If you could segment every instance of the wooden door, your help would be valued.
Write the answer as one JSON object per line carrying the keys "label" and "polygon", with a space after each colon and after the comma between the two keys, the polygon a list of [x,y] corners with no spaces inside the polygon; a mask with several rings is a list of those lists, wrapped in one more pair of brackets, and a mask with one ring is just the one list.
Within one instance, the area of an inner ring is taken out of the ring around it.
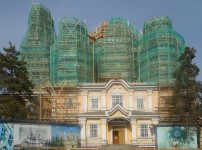
{"label": "wooden door", "polygon": [[113,131],[113,144],[119,144],[119,131]]}
{"label": "wooden door", "polygon": [[119,128],[119,144],[125,144],[125,133],[124,128]]}

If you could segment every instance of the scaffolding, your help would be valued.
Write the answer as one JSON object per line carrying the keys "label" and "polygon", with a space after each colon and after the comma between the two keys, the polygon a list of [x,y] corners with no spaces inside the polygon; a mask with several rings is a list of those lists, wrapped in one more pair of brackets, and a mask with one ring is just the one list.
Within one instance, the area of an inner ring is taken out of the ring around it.
{"label": "scaffolding", "polygon": [[20,57],[26,61],[30,79],[35,86],[39,86],[40,84],[47,83],[49,79],[49,67],[50,61],[49,63],[50,55],[50,46],[53,44],[55,36],[54,26],[54,22],[48,9],[40,4],[36,3],[31,5],[33,6],[32,7],[29,16],[28,25],[28,29],[24,38],[22,41],[20,48]]}
{"label": "scaffolding", "polygon": [[71,123],[78,123],[79,104],[78,99],[78,94],[77,90],[75,86],[66,86],[66,80],[62,86],[53,86],[49,83],[50,84],[46,86],[41,88],[40,91],[39,100],[40,98],[40,106],[39,110],[40,110],[39,120],[42,121],[62,122]]}
{"label": "scaffolding", "polygon": [[95,75],[97,79],[97,82],[100,82],[115,78],[120,78],[130,82],[133,81],[136,73],[135,69],[136,69],[135,63],[136,59],[137,58],[133,56],[137,54],[136,53],[135,45],[137,44],[136,39],[137,41],[135,29],[136,28],[131,25],[127,21],[122,18],[113,18],[113,17],[107,22],[105,21],[102,25],[97,28],[95,32],[89,34],[90,40],[93,45],[95,53],[94,55],[95,61]]}
{"label": "scaffolding", "polygon": [[108,26],[108,22],[106,21],[104,21],[101,26],[98,27],[95,32],[88,33],[90,34],[89,35],[90,42],[93,46],[95,40],[96,40],[100,39],[104,37],[104,32],[105,30]]}
{"label": "scaffolding", "polygon": [[66,17],[59,21],[59,34],[54,44],[51,48],[50,73],[50,78],[51,84],[56,85],[62,85],[62,83],[66,80],[68,80],[68,85],[78,85],[82,83],[91,83],[93,80],[93,52],[91,44],[90,44],[88,36],[85,22],[83,22],[73,17]]}
{"label": "scaffolding", "polygon": [[169,85],[160,85],[158,86],[159,90],[159,97],[158,106],[158,110],[160,121],[160,123],[171,123],[167,120],[169,119],[172,107],[170,102],[171,102],[173,92],[172,91],[172,87]]}
{"label": "scaffolding", "polygon": [[169,85],[174,83],[173,74],[173,73],[179,65],[177,61],[180,55],[184,52],[185,42],[182,36],[179,34],[173,29],[172,22],[167,16],[163,16],[161,17],[155,17],[152,19],[144,23],[144,28],[143,35],[140,40],[138,47],[138,65],[139,71],[138,69],[139,75],[138,80],[153,85]]}

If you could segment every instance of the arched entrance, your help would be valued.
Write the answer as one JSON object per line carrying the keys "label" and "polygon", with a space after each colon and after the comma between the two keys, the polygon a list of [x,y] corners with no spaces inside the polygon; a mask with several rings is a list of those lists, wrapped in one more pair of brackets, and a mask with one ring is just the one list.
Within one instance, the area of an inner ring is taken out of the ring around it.
{"label": "arched entrance", "polygon": [[125,143],[127,136],[126,136],[127,134],[127,130],[126,130],[130,124],[130,120],[126,118],[112,118],[108,120],[108,125],[110,129],[111,133],[111,144],[126,144],[126,141]]}

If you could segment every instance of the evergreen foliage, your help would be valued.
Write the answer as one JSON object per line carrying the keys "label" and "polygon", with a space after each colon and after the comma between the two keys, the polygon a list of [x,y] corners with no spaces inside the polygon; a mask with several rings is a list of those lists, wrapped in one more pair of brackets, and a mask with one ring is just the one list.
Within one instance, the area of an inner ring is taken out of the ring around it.
{"label": "evergreen foliage", "polygon": [[[200,115],[201,108],[201,104],[200,99],[201,101],[201,95],[200,93],[202,92],[201,83],[196,80],[196,78],[199,73],[199,68],[192,62],[195,57],[196,50],[194,48],[186,47],[184,52],[179,58],[180,67],[174,72],[175,83],[173,89],[172,104],[173,108],[172,110],[172,114],[181,118],[188,118],[186,119],[190,122],[188,123],[194,123],[198,122],[198,118]],[[196,122],[192,122],[195,121],[196,121]]]}
{"label": "evergreen foliage", "polygon": [[9,47],[7,48],[3,48],[4,52],[5,53],[0,53],[0,74],[1,78],[0,83],[0,93],[1,91],[0,100],[0,115],[2,115],[6,117],[7,118],[19,119],[23,119],[27,117],[28,112],[25,106],[27,101],[31,102],[33,93],[32,92],[33,85],[32,84],[29,80],[28,76],[28,72],[26,68],[26,63],[24,60],[20,60],[18,59],[19,53],[15,48],[15,47],[10,41],[9,43]]}

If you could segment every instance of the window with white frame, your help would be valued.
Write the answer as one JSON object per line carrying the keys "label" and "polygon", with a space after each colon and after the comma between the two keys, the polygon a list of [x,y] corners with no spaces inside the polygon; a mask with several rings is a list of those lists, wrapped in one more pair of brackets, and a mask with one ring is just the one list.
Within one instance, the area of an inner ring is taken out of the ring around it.
{"label": "window with white frame", "polygon": [[91,108],[94,109],[98,108],[99,107],[98,104],[98,99],[97,98],[93,98],[92,100],[91,98]]}
{"label": "window with white frame", "polygon": [[56,100],[54,99],[52,99],[52,107],[56,107]]}
{"label": "window with white frame", "polygon": [[98,125],[96,124],[90,124],[90,137],[98,137]]}
{"label": "window with white frame", "polygon": [[141,138],[148,138],[148,125],[146,124],[141,124],[139,125],[140,131],[139,129],[140,135],[139,133],[140,137]]}
{"label": "window with white frame", "polygon": [[112,107],[116,106],[118,104],[122,106],[123,106],[123,95],[113,95],[111,96],[112,100]]}
{"label": "window with white frame", "polygon": [[69,107],[73,107],[74,105],[74,99],[72,98],[68,98],[67,101],[67,106]]}
{"label": "window with white frame", "polygon": [[144,109],[144,99],[142,97],[138,97],[137,100],[137,109]]}

